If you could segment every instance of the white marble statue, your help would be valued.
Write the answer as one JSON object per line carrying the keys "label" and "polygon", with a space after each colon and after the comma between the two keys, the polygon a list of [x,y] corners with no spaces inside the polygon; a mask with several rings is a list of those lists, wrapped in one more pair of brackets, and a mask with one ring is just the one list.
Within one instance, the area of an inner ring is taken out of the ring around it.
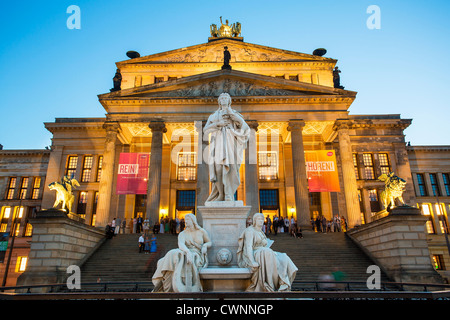
{"label": "white marble statue", "polygon": [[181,232],[178,236],[178,248],[170,250],[165,256],[158,261],[157,265],[157,269],[152,277],[152,281],[155,287],[153,292],[201,292],[203,290],[199,275],[200,269],[207,267],[208,263],[207,256],[207,250],[211,245],[211,241],[209,235],[203,228],[198,225],[196,218],[194,214],[187,214],[185,217],[186,229]]}
{"label": "white marble statue", "polygon": [[246,291],[266,292],[285,291],[290,291],[292,283],[298,269],[292,261],[286,254],[273,251],[270,247],[273,241],[267,238],[262,229],[264,221],[264,215],[260,213],[255,213],[253,217],[253,225],[247,227],[240,237],[237,255],[238,265],[242,268],[249,268],[252,272],[251,283]]}
{"label": "white marble statue", "polygon": [[227,93],[221,93],[218,99],[219,109],[211,115],[209,117],[204,129],[204,139],[207,140],[210,133],[209,157],[208,161],[209,165],[209,177],[212,184],[212,189],[207,201],[234,201],[234,195],[240,183],[239,169],[243,159],[243,153],[250,135],[250,129],[241,114],[231,108],[231,96]]}

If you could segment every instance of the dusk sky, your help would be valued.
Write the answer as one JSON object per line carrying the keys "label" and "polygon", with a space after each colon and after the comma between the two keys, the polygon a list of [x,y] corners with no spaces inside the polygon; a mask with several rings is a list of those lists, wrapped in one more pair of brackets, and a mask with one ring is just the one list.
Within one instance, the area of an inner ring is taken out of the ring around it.
{"label": "dusk sky", "polygon": [[[446,94],[450,87],[450,65],[446,57],[450,50],[450,1],[299,1],[228,1],[142,1],[61,1],[11,1],[3,3],[0,22],[2,46],[0,53],[0,86],[1,98],[0,143],[6,149],[41,149],[51,144],[51,134],[44,128],[44,122],[54,122],[55,118],[74,117],[105,117],[105,111],[98,101],[98,94],[107,93],[113,85],[112,80],[116,69],[115,62],[128,59],[125,52],[133,49],[144,56],[208,42],[210,24],[220,24],[219,17],[242,24],[242,34],[245,42],[310,54],[317,48],[327,48],[326,56],[338,60],[337,65],[341,71],[341,83],[346,89],[359,93],[350,108],[350,114],[397,114],[406,119],[413,119],[412,125],[405,130],[406,138],[413,145],[450,145],[449,102]],[[66,12],[70,4],[80,7],[80,29],[68,29],[66,21],[72,15]],[[380,29],[368,29],[366,22],[372,16],[366,10],[371,4],[380,7]]]}

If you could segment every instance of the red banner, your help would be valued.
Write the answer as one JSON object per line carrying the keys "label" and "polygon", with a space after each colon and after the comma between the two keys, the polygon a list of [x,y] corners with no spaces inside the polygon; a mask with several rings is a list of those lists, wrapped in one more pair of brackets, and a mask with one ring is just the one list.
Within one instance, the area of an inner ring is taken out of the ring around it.
{"label": "red banner", "polygon": [[309,192],[338,192],[340,191],[338,175],[336,163],[336,159],[334,150],[317,150],[315,151],[305,151],[306,168],[308,180]]}
{"label": "red banner", "polygon": [[116,194],[147,194],[147,183],[149,170],[150,154],[146,153],[121,153],[120,155],[117,178],[117,183]]}

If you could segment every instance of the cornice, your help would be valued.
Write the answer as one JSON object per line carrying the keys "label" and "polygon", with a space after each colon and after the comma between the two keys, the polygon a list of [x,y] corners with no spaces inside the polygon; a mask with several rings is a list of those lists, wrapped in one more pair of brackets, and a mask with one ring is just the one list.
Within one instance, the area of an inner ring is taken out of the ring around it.
{"label": "cornice", "polygon": [[53,133],[58,131],[73,130],[105,130],[103,126],[105,122],[106,121],[101,121],[103,122],[62,122],[44,123],[46,129]]}
{"label": "cornice", "polygon": [[32,149],[30,150],[0,150],[0,157],[3,156],[19,156],[28,157],[31,155],[49,155],[51,151],[52,150],[44,149]]}
{"label": "cornice", "polygon": [[[264,96],[240,97],[232,96],[233,104],[239,103],[240,104],[252,104],[256,103],[259,104],[278,103],[282,104],[303,103],[322,103],[326,102],[331,103],[352,103],[356,97],[352,96],[326,96],[322,97],[314,96]],[[197,98],[193,97],[167,98],[148,97],[130,98],[113,97],[111,98],[103,98],[99,100],[107,105],[136,105],[155,104],[159,105],[164,104],[187,104],[204,105],[217,104],[217,97],[207,97],[209,98],[202,97]]]}
{"label": "cornice", "polygon": [[429,146],[407,146],[406,149],[409,152],[450,152],[450,145],[446,146],[447,145],[433,145]]}
{"label": "cornice", "polygon": [[[223,62],[171,62],[149,61],[149,62],[137,64],[125,64],[117,66],[121,69],[121,72],[126,72],[130,69],[140,69],[138,70],[147,69],[166,68],[170,68],[179,67],[181,64],[185,69],[208,68],[215,65],[219,70]],[[336,64],[333,62],[329,62],[325,61],[321,62],[304,60],[305,61],[264,61],[242,62],[237,61],[229,63],[236,68],[235,69],[239,70],[239,68],[249,67],[268,66],[272,67],[281,66],[291,66],[295,67],[308,65],[309,68],[332,67]]]}
{"label": "cornice", "polygon": [[333,130],[350,129],[367,129],[371,128],[373,129],[392,128],[404,130],[411,124],[412,120],[410,119],[391,119],[388,118],[384,119],[359,119],[355,120],[345,119],[340,119],[336,120],[334,125]]}

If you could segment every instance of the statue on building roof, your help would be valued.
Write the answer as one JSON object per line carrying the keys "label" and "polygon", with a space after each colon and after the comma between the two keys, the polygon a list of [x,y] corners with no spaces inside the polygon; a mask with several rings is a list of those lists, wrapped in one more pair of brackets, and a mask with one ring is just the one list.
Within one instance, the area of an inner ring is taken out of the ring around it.
{"label": "statue on building roof", "polygon": [[220,17],[221,27],[219,29],[219,33],[221,37],[231,37],[232,35],[232,27],[228,25],[228,21],[227,19],[224,25],[222,21],[222,16]]}
{"label": "statue on building roof", "polygon": [[231,55],[229,51],[227,46],[225,46],[224,49],[224,63],[221,69],[224,70],[231,70],[232,68],[229,63],[231,58]]}
{"label": "statue on building roof", "polygon": [[122,77],[120,71],[120,69],[117,69],[115,75],[113,79],[113,88],[109,90],[112,91],[110,92],[117,91],[121,90],[121,85]]}
{"label": "statue on building roof", "polygon": [[222,38],[223,37],[227,37],[229,38],[234,37],[238,37],[241,33],[241,23],[237,22],[230,25],[228,20],[226,20],[224,25],[222,19],[222,15],[220,18],[220,22],[221,24],[219,28],[218,28],[216,24],[211,24],[210,27],[210,32],[212,37]]}
{"label": "statue on building roof", "polygon": [[339,67],[335,67],[335,69],[333,71],[333,76],[334,88],[343,89],[344,89],[344,87],[340,85],[340,75],[341,71],[337,68]]}

